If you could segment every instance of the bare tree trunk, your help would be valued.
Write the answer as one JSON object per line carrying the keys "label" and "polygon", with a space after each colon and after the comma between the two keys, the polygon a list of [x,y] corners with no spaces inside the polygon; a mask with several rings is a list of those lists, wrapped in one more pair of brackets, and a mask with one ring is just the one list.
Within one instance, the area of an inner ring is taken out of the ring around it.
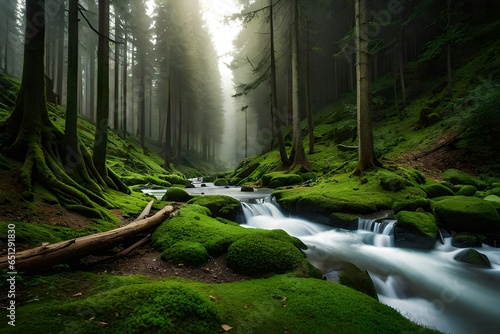
{"label": "bare tree trunk", "polygon": [[103,177],[107,176],[106,159],[107,154],[108,130],[109,104],[109,0],[101,0],[99,3],[99,30],[98,61],[97,117],[96,122],[96,131],[93,152],[93,159],[97,172]]}
{"label": "bare tree trunk", "polygon": [[447,89],[448,87],[448,92],[450,99],[453,97],[453,90],[452,75],[451,56],[451,43],[448,43],[447,48],[447,74],[448,82]]}
{"label": "bare tree trunk", "polygon": [[[120,65],[119,67],[120,59],[119,55],[120,51],[120,47],[118,43],[115,43],[115,51],[114,66],[115,64],[114,73],[114,92],[113,127],[115,131],[119,131],[119,108],[120,106],[119,95],[120,90],[119,83]],[[115,14],[115,38],[118,39],[121,33],[120,24],[121,24],[117,13]],[[116,8],[115,11],[116,12]]]}
{"label": "bare tree trunk", "polygon": [[290,166],[290,161],[287,154],[284,140],[282,130],[282,121],[279,116],[278,118],[279,112],[278,106],[277,91],[276,62],[275,57],[274,29],[274,13],[272,0],[270,2],[270,28],[271,60],[271,78],[272,100],[272,105],[271,109],[272,117],[272,123],[273,133],[275,128],[278,139],[278,144],[280,155],[281,161],[284,166]]}
{"label": "bare tree trunk", "polygon": [[122,134],[124,138],[127,136],[127,91],[128,75],[127,71],[128,63],[127,65],[128,57],[128,39],[127,30],[124,26],[124,41],[123,72],[122,84],[123,88],[122,95],[122,125],[123,129]]}
{"label": "bare tree trunk", "polygon": [[299,22],[298,5],[297,0],[294,0],[292,4],[293,25],[292,30],[292,102],[293,124],[293,141],[292,148],[293,168],[301,165],[303,169],[310,171],[312,170],[312,166],[308,160],[303,145],[302,136],[300,122],[301,124],[300,112],[299,71],[299,54],[298,39],[299,35],[298,28]]}
{"label": "bare tree trunk", "polygon": [[306,41],[307,45],[306,56],[306,71],[305,90],[305,94],[306,94],[305,98],[307,119],[308,126],[309,144],[309,154],[314,154],[314,131],[313,116],[313,112],[311,103],[310,82],[310,56],[309,33],[309,25],[306,29],[307,33]]}
{"label": "bare tree trunk", "polygon": [[369,41],[368,33],[367,0],[356,0],[355,5],[356,31],[356,38],[357,60],[356,70],[357,82],[357,115],[358,121],[359,159],[357,167],[353,174],[358,175],[371,166],[379,166],[380,164],[376,157],[373,145],[372,118],[370,107],[371,107],[370,90],[369,51],[368,47]]}
{"label": "bare tree trunk", "polygon": [[63,3],[59,6],[58,21],[57,27],[58,31],[57,56],[57,72],[56,85],[57,103],[62,105],[63,89],[63,80],[64,76],[63,72],[64,68],[64,41],[65,23],[64,0]]}

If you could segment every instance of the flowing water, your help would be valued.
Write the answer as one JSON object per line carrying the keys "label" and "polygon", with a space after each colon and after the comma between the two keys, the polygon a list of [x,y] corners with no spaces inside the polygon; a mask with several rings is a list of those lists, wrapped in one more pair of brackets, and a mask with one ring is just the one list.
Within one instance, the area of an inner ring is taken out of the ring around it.
{"label": "flowing water", "polygon": [[492,265],[490,269],[470,265],[453,260],[456,254],[462,250],[451,246],[451,237],[444,238],[444,244],[438,243],[432,251],[419,251],[393,247],[393,232],[396,221],[389,219],[359,219],[357,231],[349,231],[331,227],[300,219],[285,217],[273,203],[265,202],[256,204],[241,203],[246,219],[246,227],[270,229],[282,229],[299,238],[308,246],[306,253],[309,261],[326,273],[336,270],[347,262],[368,270],[375,285],[380,301],[398,310],[401,314],[415,322],[447,333],[460,334],[500,333],[500,249],[484,246],[476,249],[488,257]]}

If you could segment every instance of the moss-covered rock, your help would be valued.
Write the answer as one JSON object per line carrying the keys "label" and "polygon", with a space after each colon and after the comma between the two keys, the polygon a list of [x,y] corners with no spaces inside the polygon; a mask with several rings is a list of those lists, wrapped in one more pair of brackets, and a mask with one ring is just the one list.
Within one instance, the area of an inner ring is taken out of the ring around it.
{"label": "moss-covered rock", "polygon": [[396,215],[397,221],[394,238],[396,247],[400,247],[420,249],[433,249],[438,233],[438,229],[435,218],[432,214],[424,212],[419,212],[401,211]]}
{"label": "moss-covered rock", "polygon": [[365,294],[377,300],[378,300],[378,295],[375,288],[374,284],[369,274],[366,270],[361,270],[356,266],[349,263],[345,265],[343,270],[339,272],[339,283],[349,287]]}
{"label": "moss-covered rock", "polygon": [[477,189],[475,186],[471,185],[463,185],[456,193],[457,196],[473,196],[476,194],[477,190]]}
{"label": "moss-covered rock", "polygon": [[457,169],[447,169],[442,175],[443,179],[450,182],[455,185],[470,185],[474,186],[478,189],[483,189],[486,187],[486,183],[483,181],[469,175],[468,174]]}
{"label": "moss-covered rock", "polygon": [[181,188],[175,187],[170,187],[164,195],[163,194],[162,201],[187,202],[193,198],[193,196],[188,193],[188,192]]}
{"label": "moss-covered rock", "polygon": [[236,222],[238,214],[241,212],[241,206],[240,202],[236,199],[232,197],[223,195],[206,195],[204,196],[199,196],[195,197],[188,201],[188,204],[194,204],[206,207],[210,210],[211,214],[215,217],[220,217],[228,219]]}
{"label": "moss-covered rock", "polygon": [[478,266],[489,268],[491,268],[491,264],[487,256],[479,252],[474,249],[467,249],[458,253],[454,258],[457,261],[466,263]]}
{"label": "moss-covered rock", "polygon": [[287,186],[299,184],[303,182],[303,178],[300,175],[291,173],[289,174],[281,172],[275,172],[269,173],[264,175],[261,180],[263,186],[272,188],[276,188],[282,186]]}
{"label": "moss-covered rock", "polygon": [[481,247],[484,237],[479,236],[477,235],[465,233],[456,233],[452,238],[452,246],[459,248]]}
{"label": "moss-covered rock", "polygon": [[250,186],[245,185],[241,187],[241,191],[244,192],[254,192],[254,188]]}
{"label": "moss-covered rock", "polygon": [[455,195],[453,191],[448,187],[445,185],[441,183],[433,183],[422,186],[422,190],[426,193],[428,198],[433,198],[445,196],[453,196]]}
{"label": "moss-covered rock", "polygon": [[451,198],[447,198],[432,204],[431,206],[438,220],[442,223],[449,229],[456,232],[494,233],[500,230],[500,217],[494,206],[490,202],[474,197],[455,196]]}
{"label": "moss-covered rock", "polygon": [[162,252],[161,257],[164,260],[175,264],[184,265],[188,265],[198,267],[205,265],[208,261],[209,255],[205,247],[201,244],[197,242],[185,241],[180,242],[176,243],[169,248]]}
{"label": "moss-covered rock", "polygon": [[214,183],[215,186],[227,186],[229,183],[227,179],[223,178],[219,178],[215,180]]}
{"label": "moss-covered rock", "polygon": [[491,195],[487,196],[483,199],[491,203],[496,209],[499,213],[500,215],[500,197],[496,195]]}
{"label": "moss-covered rock", "polygon": [[171,247],[175,244],[182,241],[196,242],[203,245],[210,255],[215,256],[223,254],[233,242],[253,231],[237,226],[222,223],[215,219],[210,217],[212,214],[208,208],[193,204],[184,207],[179,210],[179,214],[161,225],[155,231],[152,236],[152,241],[153,245],[158,251],[162,252]]}
{"label": "moss-covered rock", "polygon": [[407,186],[408,182],[407,180],[400,176],[395,173],[388,172],[384,171],[379,171],[377,174],[377,179],[378,177],[382,189],[387,190],[393,192],[397,192],[404,189]]}
{"label": "moss-covered rock", "polygon": [[228,248],[227,261],[228,267],[238,273],[250,275],[263,275],[271,273],[283,273],[292,271],[304,263],[304,255],[292,243],[269,237],[268,235],[262,234],[255,234],[244,237],[234,243]]}

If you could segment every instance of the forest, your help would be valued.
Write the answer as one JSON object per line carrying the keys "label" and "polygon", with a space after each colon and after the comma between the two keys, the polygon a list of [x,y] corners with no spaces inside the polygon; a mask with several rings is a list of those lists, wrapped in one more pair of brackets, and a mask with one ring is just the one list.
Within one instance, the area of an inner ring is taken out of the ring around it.
{"label": "forest", "polygon": [[497,333],[500,296],[500,115],[500,3],[495,0],[183,0],[5,0],[0,3],[0,309],[2,333],[366,333]]}

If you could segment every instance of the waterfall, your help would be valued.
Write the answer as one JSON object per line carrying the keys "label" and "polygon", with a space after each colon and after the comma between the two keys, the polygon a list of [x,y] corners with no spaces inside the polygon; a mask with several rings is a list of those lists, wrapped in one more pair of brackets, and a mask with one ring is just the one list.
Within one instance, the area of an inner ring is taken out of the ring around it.
{"label": "waterfall", "polygon": [[455,261],[455,255],[462,250],[453,247],[449,236],[444,239],[445,244],[439,244],[431,251],[420,251],[393,247],[393,232],[396,220],[385,217],[374,219],[358,219],[358,231],[350,231],[323,225],[305,220],[287,217],[272,203],[265,202],[256,204],[241,203],[247,220],[244,227],[270,229],[282,229],[302,240],[309,247],[305,252],[309,261],[325,273],[330,272],[343,263],[348,262],[368,271],[375,285],[380,301],[396,309],[404,316],[425,326],[453,334],[498,333],[500,313],[500,250],[484,245],[476,250],[488,256],[493,268],[482,268]]}

